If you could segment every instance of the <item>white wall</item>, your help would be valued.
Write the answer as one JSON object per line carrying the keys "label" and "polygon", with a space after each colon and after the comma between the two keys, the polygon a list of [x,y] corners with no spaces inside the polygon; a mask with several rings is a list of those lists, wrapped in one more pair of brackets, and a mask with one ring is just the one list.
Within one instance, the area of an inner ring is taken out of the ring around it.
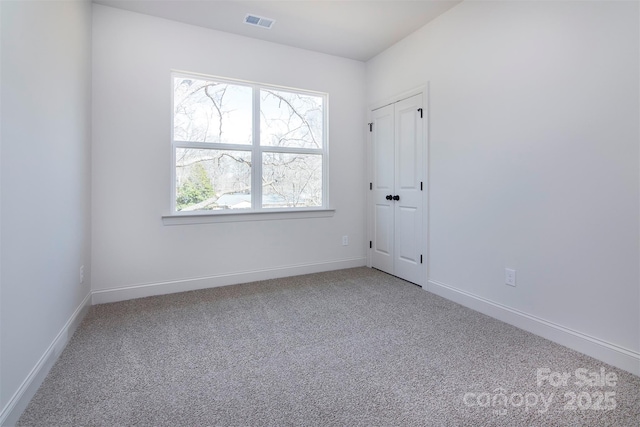
{"label": "white wall", "polygon": [[[367,63],[367,95],[371,104],[429,81],[430,87],[429,232],[429,277],[431,289],[442,287],[460,291],[577,332],[636,354],[640,351],[639,236],[639,2],[464,2]],[[504,285],[504,267],[517,269],[517,288]]]}
{"label": "white wall", "polygon": [[6,421],[20,397],[46,373],[42,363],[54,356],[52,344],[64,345],[66,337],[60,334],[87,299],[90,288],[88,277],[82,286],[79,282],[79,267],[84,264],[89,275],[90,243],[90,91],[91,5],[87,2],[69,2],[1,1],[1,126],[1,242],[0,379],[0,424]]}
{"label": "white wall", "polygon": [[[233,35],[98,5],[94,5],[93,38],[93,116],[92,283],[95,302],[194,288],[302,271],[288,268],[303,265],[312,270],[364,264],[364,137],[366,113],[363,63]],[[189,71],[299,88],[328,92],[330,101],[330,205],[337,210],[333,217],[326,218],[164,226],[161,217],[170,213],[171,162],[170,131],[170,73],[172,69]],[[104,291],[148,284],[165,284],[154,289],[146,288],[146,293],[125,292],[106,296]],[[349,235],[351,245],[341,246],[341,235]],[[259,270],[256,276],[234,274]],[[194,278],[209,278],[202,281],[189,282]]]}

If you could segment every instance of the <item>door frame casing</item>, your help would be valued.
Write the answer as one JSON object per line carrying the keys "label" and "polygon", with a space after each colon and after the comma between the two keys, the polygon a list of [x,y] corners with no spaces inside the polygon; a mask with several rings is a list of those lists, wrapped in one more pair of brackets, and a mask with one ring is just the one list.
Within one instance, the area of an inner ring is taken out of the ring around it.
{"label": "door frame casing", "polygon": [[[429,252],[428,242],[429,238],[429,144],[430,137],[429,130],[430,107],[429,102],[429,83],[401,93],[382,101],[371,104],[367,111],[367,123],[372,122],[372,111],[417,95],[422,95],[423,118],[422,123],[423,129],[422,180],[424,184],[422,198],[422,233],[421,246],[423,257],[422,270],[419,285],[426,289],[428,280]],[[373,199],[369,184],[373,182],[373,169],[372,134],[367,127],[366,168],[366,214],[367,230],[366,252],[367,266],[372,268],[372,250],[369,246],[369,242],[373,240],[374,232]]]}

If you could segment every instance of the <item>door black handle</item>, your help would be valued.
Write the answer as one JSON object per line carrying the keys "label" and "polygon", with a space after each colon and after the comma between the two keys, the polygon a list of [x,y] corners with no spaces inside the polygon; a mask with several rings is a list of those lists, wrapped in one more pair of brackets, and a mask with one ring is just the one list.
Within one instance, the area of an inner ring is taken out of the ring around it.
{"label": "door black handle", "polygon": [[384,198],[386,198],[386,200],[392,200],[393,198],[393,196],[392,195],[388,195]]}
{"label": "door black handle", "polygon": [[400,196],[398,195],[396,195],[391,198],[396,201],[400,200]]}

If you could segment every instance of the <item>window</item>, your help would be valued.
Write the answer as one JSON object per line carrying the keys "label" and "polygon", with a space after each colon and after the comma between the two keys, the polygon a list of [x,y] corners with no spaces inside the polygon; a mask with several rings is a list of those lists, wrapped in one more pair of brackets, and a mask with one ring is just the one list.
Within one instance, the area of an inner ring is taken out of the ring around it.
{"label": "window", "polygon": [[327,207],[327,94],[244,82],[208,76],[173,73],[173,87],[172,144],[174,159],[173,211],[181,213],[251,212],[264,211],[318,209]]}

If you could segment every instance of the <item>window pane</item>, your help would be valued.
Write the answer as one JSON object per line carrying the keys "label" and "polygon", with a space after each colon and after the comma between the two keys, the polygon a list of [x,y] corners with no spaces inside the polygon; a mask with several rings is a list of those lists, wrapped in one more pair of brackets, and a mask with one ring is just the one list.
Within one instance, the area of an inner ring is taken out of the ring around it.
{"label": "window pane", "polygon": [[179,141],[242,144],[252,144],[252,89],[249,87],[183,77],[175,77],[174,82],[174,140]]}
{"label": "window pane", "polygon": [[251,208],[251,151],[229,151],[217,150],[176,148],[176,211],[189,211]]}
{"label": "window pane", "polygon": [[261,89],[260,94],[260,111],[261,115],[260,126],[260,145],[286,147],[309,148],[321,149],[323,145],[323,97],[267,89]]}
{"label": "window pane", "polygon": [[322,155],[282,153],[263,153],[262,180],[263,184],[262,205],[265,208],[306,207],[322,206]]}

